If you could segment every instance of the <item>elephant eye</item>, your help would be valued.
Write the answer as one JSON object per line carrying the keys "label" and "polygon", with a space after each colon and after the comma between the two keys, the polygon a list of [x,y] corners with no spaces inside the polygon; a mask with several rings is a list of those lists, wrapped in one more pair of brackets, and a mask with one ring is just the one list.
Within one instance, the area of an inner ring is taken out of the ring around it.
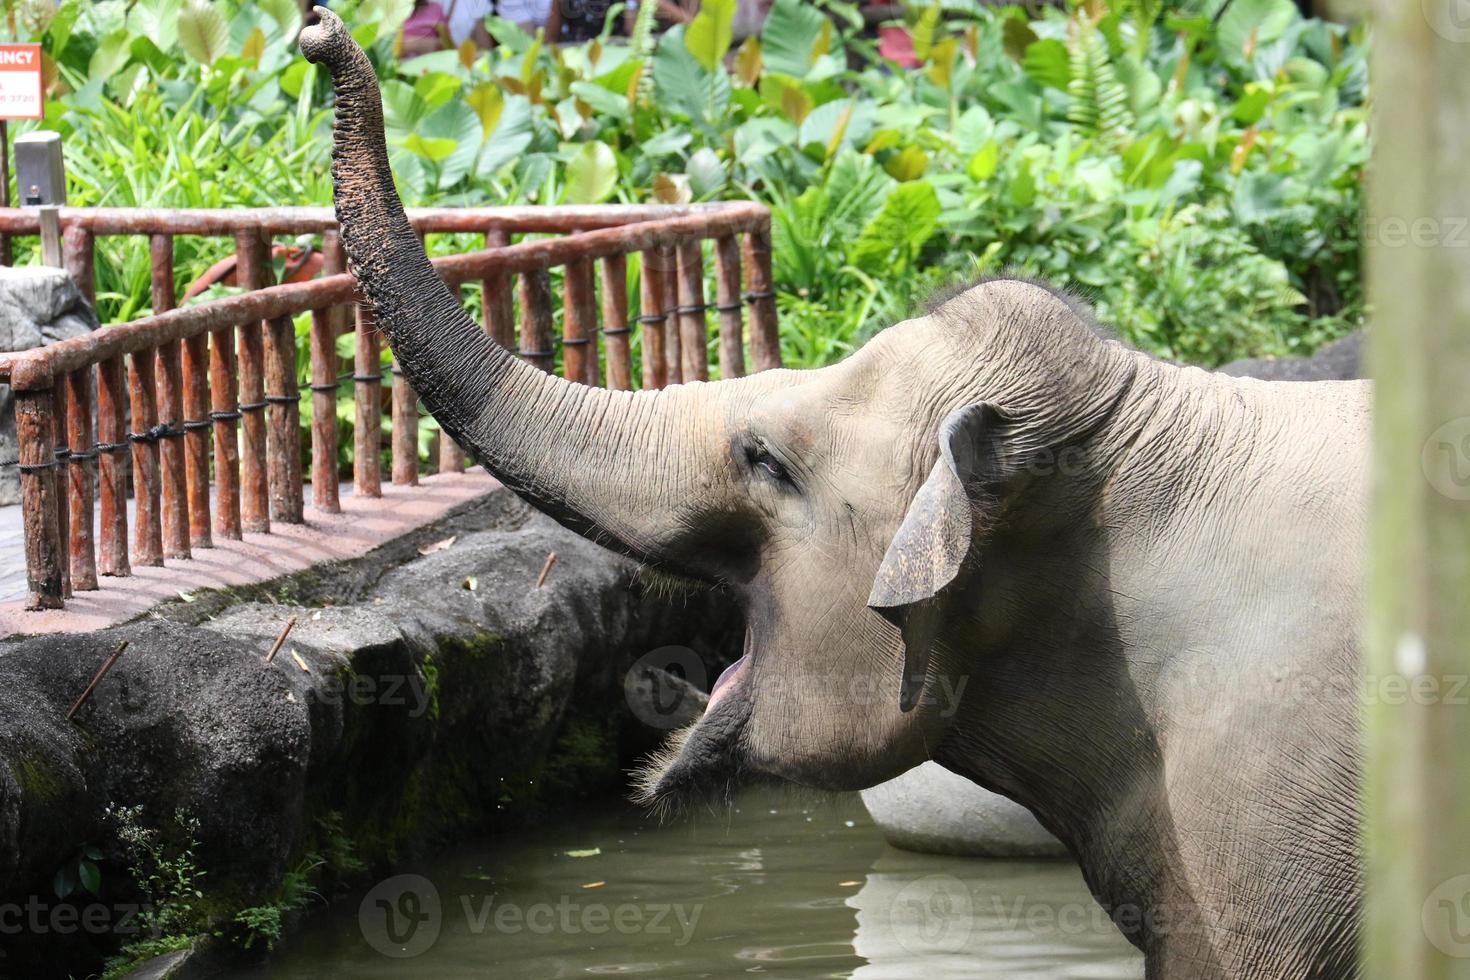
{"label": "elephant eye", "polygon": [[783,465],[767,453],[762,452],[756,458],[755,462],[757,466],[773,479],[785,481],[789,479],[787,472]]}
{"label": "elephant eye", "polygon": [[793,483],[787,468],[767,450],[764,446],[756,445],[747,450],[747,459],[752,468],[773,480],[783,483],[789,484]]}

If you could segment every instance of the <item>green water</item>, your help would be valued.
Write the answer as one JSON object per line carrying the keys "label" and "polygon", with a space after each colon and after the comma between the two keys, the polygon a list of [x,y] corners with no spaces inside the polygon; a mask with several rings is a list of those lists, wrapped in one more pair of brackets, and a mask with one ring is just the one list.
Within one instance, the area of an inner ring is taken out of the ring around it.
{"label": "green water", "polygon": [[702,977],[1014,978],[1141,978],[1142,960],[1097,910],[1070,862],[994,861],[917,855],[888,847],[855,796],[803,802],[778,792],[744,795],[730,811],[660,826],[629,806],[604,804],[500,841],[469,847],[424,862],[320,910],[270,961],[235,978],[413,978]]}

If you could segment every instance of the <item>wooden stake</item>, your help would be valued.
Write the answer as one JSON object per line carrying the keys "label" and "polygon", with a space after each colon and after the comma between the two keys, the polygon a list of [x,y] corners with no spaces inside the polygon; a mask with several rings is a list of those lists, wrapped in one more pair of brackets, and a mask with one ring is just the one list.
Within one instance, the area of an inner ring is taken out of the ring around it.
{"label": "wooden stake", "polygon": [[553,551],[549,553],[544,564],[536,583],[536,589],[541,588],[557,558],[557,553]]}
{"label": "wooden stake", "polygon": [[266,664],[271,663],[278,652],[284,643],[297,621],[297,617],[294,615],[288,618],[279,634],[275,640],[264,661]]}
{"label": "wooden stake", "polygon": [[120,656],[129,645],[129,641],[123,640],[102,665],[86,688],[71,707],[64,718],[70,722],[80,709],[90,697],[99,683],[112,667]]}

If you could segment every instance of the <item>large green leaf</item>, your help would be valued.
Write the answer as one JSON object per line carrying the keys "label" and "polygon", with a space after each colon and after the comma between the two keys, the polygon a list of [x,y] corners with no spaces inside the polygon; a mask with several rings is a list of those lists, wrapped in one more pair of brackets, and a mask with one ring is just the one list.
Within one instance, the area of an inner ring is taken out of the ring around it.
{"label": "large green leaf", "polygon": [[415,136],[432,143],[437,150],[446,142],[450,147],[449,152],[439,155],[422,154],[440,164],[438,185],[440,189],[448,189],[458,182],[474,164],[482,142],[481,122],[474,109],[461,99],[446,103],[432,112],[405,142],[406,147]]}
{"label": "large green leaf", "polygon": [[489,177],[495,174],[508,163],[519,158],[533,142],[532,105],[525,96],[511,95],[505,97],[502,110],[495,128],[482,148],[476,167],[477,174],[482,177]]}
{"label": "large green leaf", "polygon": [[229,49],[229,26],[219,8],[205,0],[187,0],[178,15],[177,26],[179,44],[192,59],[204,65],[211,65]]}
{"label": "large green leaf", "polygon": [[721,68],[723,59],[733,39],[732,27],[738,0],[703,0],[699,10],[685,32],[685,44],[688,50],[701,65],[711,72]]}
{"label": "large green leaf", "polygon": [[731,85],[728,73],[722,71],[706,72],[690,52],[684,42],[684,25],[679,25],[665,33],[654,55],[652,77],[660,104],[706,127],[722,123],[729,104]]}
{"label": "large green leaf", "polygon": [[487,140],[494,131],[504,110],[504,97],[498,86],[492,82],[485,82],[476,86],[466,94],[465,100],[478,117],[482,133],[482,141]]}
{"label": "large green leaf", "polygon": [[109,34],[99,42],[90,59],[87,70],[88,82],[105,82],[126,65],[131,56],[131,43],[133,38],[125,28]]}
{"label": "large green leaf", "polygon": [[618,173],[616,156],[607,144],[598,139],[580,145],[566,166],[566,198],[571,203],[591,204],[600,203],[610,198],[616,188]]}
{"label": "large green leaf", "polygon": [[1062,41],[1048,38],[1034,42],[1026,47],[1022,62],[1022,66],[1028,75],[1042,85],[1066,91],[1071,78],[1070,54],[1066,46]]}
{"label": "large green leaf", "polygon": [[885,200],[881,211],[863,228],[848,257],[858,267],[875,271],[887,267],[896,257],[906,262],[912,259],[937,229],[941,206],[934,187],[926,181],[914,180],[894,187]]}
{"label": "large green leaf", "polygon": [[259,0],[259,7],[274,20],[284,35],[291,36],[295,34],[300,21],[301,5],[294,0]]}
{"label": "large green leaf", "polygon": [[823,25],[828,22],[819,8],[802,0],[775,0],[761,31],[761,47],[765,69],[803,79],[808,73],[816,60],[818,42],[823,38]]}
{"label": "large green leaf", "polygon": [[162,52],[170,52],[178,42],[181,7],[177,0],[143,0],[130,9],[127,18],[128,31],[134,36],[148,37]]}
{"label": "large green leaf", "polygon": [[1217,42],[1222,56],[1236,65],[1248,63],[1258,48],[1280,38],[1300,15],[1292,0],[1233,0],[1220,16],[1216,31]]}
{"label": "large green leaf", "polygon": [[377,40],[394,36],[414,10],[414,0],[362,0],[353,19],[352,36],[364,47],[368,47]]}

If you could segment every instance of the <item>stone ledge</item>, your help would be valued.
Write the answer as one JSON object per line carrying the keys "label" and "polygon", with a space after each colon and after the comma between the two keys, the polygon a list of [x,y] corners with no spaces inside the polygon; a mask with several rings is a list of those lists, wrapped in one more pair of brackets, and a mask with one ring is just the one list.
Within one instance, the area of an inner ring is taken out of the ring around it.
{"label": "stone ledge", "polygon": [[[742,636],[736,613],[716,594],[683,597],[676,608],[639,588],[635,566],[539,517],[502,489],[475,509],[354,562],[318,568],[250,590],[165,606],[144,620],[92,633],[49,635],[0,643],[0,901],[49,900],[52,874],[84,843],[109,849],[102,889],[115,901],[127,879],[101,815],[108,804],[141,805],[154,820],[184,806],[199,820],[197,859],[205,871],[208,909],[224,916],[272,895],[287,870],[314,846],[320,818],[336,813],[359,858],[379,865],[443,841],[509,826],[581,794],[627,791],[623,768],[662,733],[637,723],[624,698],[623,674],[641,653],[676,642],[729,657]],[[0,965],[33,976],[89,971],[113,942],[104,936],[91,947],[78,936],[39,936]],[[124,638],[131,645],[72,724],[62,716],[107,654]],[[273,664],[262,663],[267,648],[290,614],[299,622]],[[543,587],[534,585],[550,550],[559,556]],[[454,544],[422,556],[418,549],[452,534]],[[336,594],[348,597],[343,605],[322,605]]]}

